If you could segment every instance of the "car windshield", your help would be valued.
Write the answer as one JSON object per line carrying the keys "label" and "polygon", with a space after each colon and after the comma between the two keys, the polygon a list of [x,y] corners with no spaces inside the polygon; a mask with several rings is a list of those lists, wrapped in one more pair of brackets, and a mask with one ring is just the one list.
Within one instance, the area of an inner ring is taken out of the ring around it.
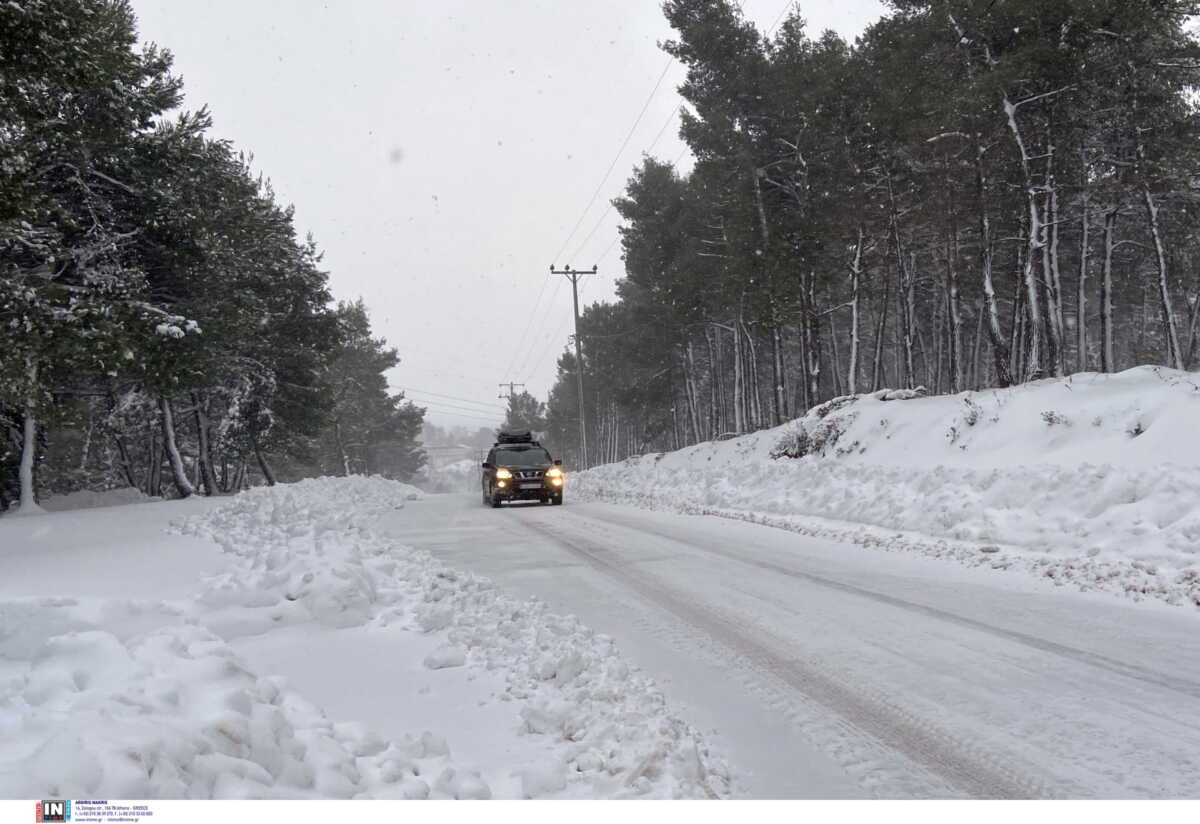
{"label": "car windshield", "polygon": [[495,454],[495,461],[497,465],[511,467],[539,467],[552,463],[549,454],[543,447],[516,447],[497,450]]}

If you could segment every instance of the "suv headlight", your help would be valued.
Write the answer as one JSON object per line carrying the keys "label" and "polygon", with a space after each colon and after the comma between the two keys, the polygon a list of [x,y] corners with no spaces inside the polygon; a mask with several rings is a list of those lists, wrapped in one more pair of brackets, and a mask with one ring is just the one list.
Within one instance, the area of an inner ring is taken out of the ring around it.
{"label": "suv headlight", "polygon": [[496,470],[495,478],[500,479],[511,479],[512,475],[511,471],[505,468],[500,468]]}
{"label": "suv headlight", "polygon": [[561,479],[564,474],[560,467],[552,467],[545,472],[545,476],[548,478],[553,479],[557,478]]}

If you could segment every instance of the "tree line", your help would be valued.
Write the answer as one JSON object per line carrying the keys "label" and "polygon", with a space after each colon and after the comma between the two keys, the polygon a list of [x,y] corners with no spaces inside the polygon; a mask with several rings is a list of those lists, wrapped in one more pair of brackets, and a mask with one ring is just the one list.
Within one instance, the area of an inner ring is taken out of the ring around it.
{"label": "tree line", "polygon": [[[1147,362],[1194,369],[1200,332],[1200,45],[1188,28],[1200,4],[1182,0],[899,0],[852,45],[830,31],[811,37],[798,11],[765,38],[730,0],[669,0],[662,7],[677,36],[663,47],[687,68],[681,132],[697,161],[688,175],[655,158],[644,158],[618,200],[625,271],[614,302],[589,305],[581,318],[589,445],[593,463],[776,425],[831,397],[897,386],[948,394],[1088,371],[1110,372]],[[554,440],[573,454],[579,420],[573,354],[565,353],[548,399],[547,422]]]}
{"label": "tree line", "polygon": [[0,5],[0,511],[15,503],[33,510],[39,495],[133,486],[150,495],[215,494],[312,474],[378,473],[406,479],[424,462],[418,441],[424,410],[389,392],[384,372],[398,363],[398,353],[372,334],[363,303],[333,303],[315,241],[297,236],[291,208],[279,205],[269,183],[252,171],[250,158],[227,141],[210,138],[208,111],[181,111],[182,83],[171,72],[171,54],[154,46],[139,47],[134,14],[126,0],[24,0]]}

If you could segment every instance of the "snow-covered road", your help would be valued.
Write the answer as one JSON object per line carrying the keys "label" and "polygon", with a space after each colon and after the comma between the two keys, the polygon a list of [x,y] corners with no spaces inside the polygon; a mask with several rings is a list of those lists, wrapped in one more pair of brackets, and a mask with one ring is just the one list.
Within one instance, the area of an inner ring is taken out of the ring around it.
{"label": "snow-covered road", "polygon": [[908,554],[883,552],[741,522],[571,501],[564,507],[481,508],[476,497],[442,495],[385,516],[375,527],[454,566],[486,575],[517,596],[534,596],[615,638],[627,656],[653,676],[681,715],[728,755],[752,797],[1200,797],[1200,617],[1195,610],[1071,590],[1038,580]]}

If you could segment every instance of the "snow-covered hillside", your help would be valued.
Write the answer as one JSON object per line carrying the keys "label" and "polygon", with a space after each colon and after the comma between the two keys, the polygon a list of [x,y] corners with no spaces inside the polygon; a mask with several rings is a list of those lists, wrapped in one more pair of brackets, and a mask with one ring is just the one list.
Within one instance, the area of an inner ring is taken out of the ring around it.
{"label": "snow-covered hillside", "polygon": [[1200,375],[1161,368],[1143,367],[1112,375],[1088,373],[998,390],[926,398],[901,391],[834,399],[784,426],[725,441],[701,444],[672,453],[646,455],[574,475],[571,489],[580,497],[753,520],[807,533],[837,536],[887,548],[916,550],[1003,569],[1023,569],[1064,583],[1200,605]]}
{"label": "snow-covered hillside", "polygon": [[[611,640],[535,601],[516,601],[482,578],[459,572],[370,531],[371,519],[421,497],[413,486],[358,476],[255,489],[229,499],[155,503],[6,519],[0,526],[0,797],[245,798],[713,797],[730,792],[728,772],[693,729],[672,715],[654,684],[624,661]],[[338,693],[355,695],[360,718],[335,720],[279,673],[301,672]]]}

